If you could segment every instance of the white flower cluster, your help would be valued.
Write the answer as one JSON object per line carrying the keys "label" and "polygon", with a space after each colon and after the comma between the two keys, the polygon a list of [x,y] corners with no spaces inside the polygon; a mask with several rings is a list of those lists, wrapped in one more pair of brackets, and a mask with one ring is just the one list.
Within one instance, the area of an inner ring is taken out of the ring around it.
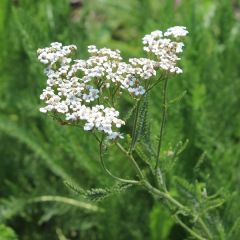
{"label": "white flower cluster", "polygon": [[[109,139],[114,139],[118,137],[123,137],[118,133],[113,131],[113,127],[120,128],[125,122],[118,118],[119,114],[120,113],[113,108],[105,107],[103,105],[87,106],[87,104],[99,98],[100,91],[93,86],[88,84],[92,80],[97,77],[101,77],[103,69],[96,67],[97,59],[90,58],[86,61],[80,60],[75,61],[75,63],[71,64],[72,60],[69,56],[71,54],[76,50],[76,46],[64,46],[60,43],[52,43],[50,47],[48,48],[38,50],[38,58],[42,63],[47,65],[45,72],[48,78],[47,81],[47,86],[43,91],[39,98],[46,103],[46,107],[40,108],[40,112],[55,112],[65,114],[65,120],[70,121],[85,120],[84,130],[88,131],[94,128],[107,134]],[[117,56],[115,53],[103,48],[102,53],[105,56],[111,56],[114,60]],[[76,76],[78,71],[84,75],[81,77]],[[99,57],[99,61],[104,62],[103,57]]]}
{"label": "white flower cluster", "polygon": [[47,48],[42,49],[38,49],[38,51],[37,52],[39,61],[44,64],[48,64],[52,66],[60,60],[64,58],[65,61],[70,62],[71,62],[71,58],[66,58],[66,56],[67,56],[77,49],[75,45],[64,46],[63,47],[61,43],[55,42],[56,43],[51,43],[51,46]]}
{"label": "white flower cluster", "polygon": [[158,30],[144,36],[143,40],[144,48],[145,51],[151,53],[155,55],[157,59],[156,61],[160,63],[159,64],[160,68],[171,73],[175,73],[178,74],[182,73],[182,69],[178,67],[177,66],[177,61],[180,60],[178,54],[182,52],[184,46],[183,42],[181,42],[177,41],[188,34],[188,32],[185,27],[179,26],[168,28],[167,31],[163,33],[163,32]]}
{"label": "white flower cluster", "polygon": [[[53,43],[48,47],[37,51],[39,61],[47,66],[44,71],[47,77],[47,85],[40,96],[40,99],[44,101],[46,105],[39,110],[44,113],[51,112],[64,115],[66,121],[71,122],[84,123],[83,129],[87,131],[95,129],[106,134],[108,139],[113,139],[120,138],[123,136],[115,130],[126,123],[119,118],[119,112],[112,107],[106,107],[102,104],[106,98],[112,96],[107,96],[106,92],[111,93],[111,88],[121,93],[124,89],[133,96],[137,97],[143,95],[146,90],[143,86],[143,81],[156,76],[157,69],[163,69],[171,72],[180,73],[181,69],[175,66],[178,59],[177,54],[182,51],[183,43],[179,42],[175,42],[162,36],[170,36],[177,39],[186,35],[188,31],[183,27],[174,27],[167,30],[164,34],[160,31],[156,31],[144,37],[143,41],[145,46],[144,50],[154,53],[157,57],[155,60],[144,58],[130,58],[128,63],[123,61],[119,50],[113,50],[106,48],[97,49],[94,45],[88,46],[88,50],[90,57],[86,60],[79,59],[74,61],[71,56],[77,49],[76,45],[64,46],[60,43]],[[110,91],[106,91],[107,87]]]}

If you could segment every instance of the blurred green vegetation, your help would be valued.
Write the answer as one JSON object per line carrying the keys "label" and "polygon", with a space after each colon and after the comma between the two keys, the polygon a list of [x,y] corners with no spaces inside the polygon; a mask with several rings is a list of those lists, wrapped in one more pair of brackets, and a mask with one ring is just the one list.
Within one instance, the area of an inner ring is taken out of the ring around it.
{"label": "blurred green vegetation", "polygon": [[[36,49],[47,46],[54,41],[59,41],[65,44],[76,44],[79,48],[79,56],[86,57],[86,46],[92,44],[120,49],[125,57],[142,55],[141,39],[145,34],[157,29],[164,29],[176,25],[185,25],[190,32],[181,63],[185,74],[170,80],[169,98],[173,99],[186,90],[187,93],[183,99],[170,107],[163,149],[167,151],[181,140],[189,139],[189,144],[174,168],[168,178],[172,193],[176,192],[178,186],[174,180],[176,175],[187,178],[191,182],[206,183],[209,194],[217,193],[226,201],[216,212],[218,221],[212,222],[217,228],[219,239],[238,240],[240,235],[240,173],[240,108],[240,1],[220,0],[189,0],[185,1],[163,0],[83,0],[71,5],[69,0],[14,0],[0,0],[0,157],[0,240],[17,239],[25,240],[108,239],[124,240],[129,239],[176,240],[186,239],[187,235],[169,216],[168,212],[162,208],[159,202],[141,190],[136,189],[112,196],[98,203],[94,202],[87,203],[89,207],[85,207],[86,201],[73,193],[64,185],[64,179],[85,188],[110,187],[115,184],[102,170],[99,163],[97,146],[93,137],[74,128],[63,126],[41,114],[38,110],[41,104],[39,98],[40,93],[45,83],[42,66],[37,62]],[[124,156],[113,153],[108,156],[108,164],[114,173],[120,176],[134,176]],[[159,124],[161,95],[159,89],[155,89],[150,98],[151,131],[156,132]],[[44,196],[57,196],[64,197],[63,201],[44,201]],[[71,204],[71,199],[75,200],[77,204]]]}

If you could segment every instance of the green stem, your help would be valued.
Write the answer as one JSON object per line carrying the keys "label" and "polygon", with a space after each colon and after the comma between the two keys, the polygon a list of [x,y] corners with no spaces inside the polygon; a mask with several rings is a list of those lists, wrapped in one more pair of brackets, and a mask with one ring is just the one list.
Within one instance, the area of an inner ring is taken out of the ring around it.
{"label": "green stem", "polygon": [[137,100],[137,105],[136,107],[134,120],[132,134],[132,139],[129,151],[131,153],[134,147],[136,139],[136,130],[138,117],[140,104],[140,99]]}
{"label": "green stem", "polygon": [[168,78],[166,78],[164,79],[163,94],[163,98],[162,115],[162,119],[160,128],[159,137],[158,145],[157,149],[157,153],[156,164],[155,169],[157,169],[159,165],[160,157],[161,146],[162,144],[163,132],[165,124],[167,111],[167,88]]}
{"label": "green stem", "polygon": [[200,240],[207,240],[201,236],[187,226],[177,215],[174,215],[174,217],[177,223],[179,223],[186,231],[197,239]]}
{"label": "green stem", "polygon": [[146,187],[148,191],[154,194],[164,198],[168,200],[176,206],[181,209],[183,209],[186,211],[187,208],[184,206],[179,202],[170,196],[168,193],[164,192],[161,191],[156,188],[153,187],[145,178],[139,166],[132,155],[128,153],[120,143],[116,143],[117,147],[125,154],[132,163],[136,171],[139,176],[143,181],[144,186]]}
{"label": "green stem", "polygon": [[199,217],[198,221],[199,223],[202,227],[209,238],[209,239],[213,239],[212,234],[201,217],[200,219]]}
{"label": "green stem", "polygon": [[120,143],[116,143],[116,145],[127,157],[131,162],[139,177],[139,178],[143,180],[144,178],[145,180],[145,178],[139,166],[135,160],[131,153],[127,152],[124,148]]}
{"label": "green stem", "polygon": [[[117,147],[125,154],[132,163],[137,173],[142,181],[142,185],[151,193],[169,201],[172,204],[179,209],[189,213],[190,214],[194,217],[188,209],[188,208],[174,198],[167,192],[161,191],[154,187],[147,181],[142,172],[139,166],[132,155],[124,149],[124,148],[120,143],[116,143]],[[178,216],[174,215],[175,218],[180,225],[193,236],[197,239],[200,240],[206,240],[206,239],[202,237],[187,226],[181,220]],[[212,236],[210,232],[205,224],[201,218],[199,218],[198,221],[206,233],[209,237],[209,239],[212,239]]]}
{"label": "green stem", "polygon": [[[191,214],[194,219],[194,215],[192,215],[186,207],[171,196],[168,193],[164,192],[161,191],[155,188],[150,184],[148,182],[144,182],[144,186],[146,187],[149,192],[167,200],[171,203],[177,207],[181,210],[183,210]],[[204,222],[202,218],[198,218],[198,221],[201,226],[205,232],[209,239],[213,239],[210,231]],[[189,233],[194,232],[196,234],[194,231],[189,228],[188,229],[192,230],[190,231],[192,232],[188,231]],[[197,235],[202,238],[197,238],[200,239],[205,239],[203,238],[197,234]],[[183,222],[182,224],[184,224],[186,226]],[[184,228],[186,229],[185,226]],[[195,234],[194,236],[196,237]]]}
{"label": "green stem", "polygon": [[139,181],[126,179],[120,178],[112,174],[110,170],[108,170],[105,164],[103,157],[102,146],[103,148],[102,144],[102,140],[99,145],[100,161],[103,168],[107,173],[109,175],[116,180],[120,181],[121,182],[133,184],[139,184]]}
{"label": "green stem", "polygon": [[145,181],[144,185],[147,189],[147,190],[153,194],[157,195],[162,198],[165,198],[166,199],[177,207],[183,210],[187,211],[187,208],[182,204],[175,199],[167,193],[159,190],[158,189],[153,187],[150,183],[146,182]]}
{"label": "green stem", "polygon": [[153,187],[145,178],[139,166],[132,155],[128,153],[120,143],[116,143],[117,147],[127,156],[132,163],[136,171],[139,176],[143,181],[144,186],[146,187],[148,191],[154,194],[164,198],[168,200],[172,203],[179,208],[185,210],[185,212],[187,208],[179,202],[170,196],[168,193],[164,192],[161,191],[156,188]]}
{"label": "green stem", "polygon": [[114,99],[116,94],[120,87],[120,83],[113,92],[112,97],[112,103],[114,107]]}
{"label": "green stem", "polygon": [[146,87],[146,93],[145,91],[144,95],[148,93],[151,89],[158,85],[164,78],[164,76],[162,73],[159,78],[153,83],[151,84],[150,80],[149,82],[148,80],[148,85],[144,86]]}

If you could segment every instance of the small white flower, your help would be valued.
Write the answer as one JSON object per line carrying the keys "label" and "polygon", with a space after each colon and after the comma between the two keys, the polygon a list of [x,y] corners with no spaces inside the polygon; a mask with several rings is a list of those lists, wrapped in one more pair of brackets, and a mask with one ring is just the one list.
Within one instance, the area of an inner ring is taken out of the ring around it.
{"label": "small white flower", "polygon": [[84,126],[84,130],[87,131],[89,131],[93,129],[94,125],[93,123],[89,122],[87,122]]}
{"label": "small white flower", "polygon": [[46,113],[47,112],[46,108],[40,108],[39,111],[43,113]]}
{"label": "small white flower", "polygon": [[164,36],[173,36],[174,38],[183,37],[187,35],[188,33],[188,32],[186,28],[187,27],[181,26],[174,26],[176,27],[172,27],[168,29],[167,30],[164,34]]}
{"label": "small white flower", "polygon": [[118,139],[118,138],[123,139],[123,135],[117,132],[113,132],[107,136],[108,141],[109,140],[113,140]]}

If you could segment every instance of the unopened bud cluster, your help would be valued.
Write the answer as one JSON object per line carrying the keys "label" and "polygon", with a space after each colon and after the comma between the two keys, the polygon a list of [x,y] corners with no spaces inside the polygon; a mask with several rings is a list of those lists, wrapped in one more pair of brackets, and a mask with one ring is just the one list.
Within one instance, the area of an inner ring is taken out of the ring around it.
{"label": "unopened bud cluster", "polygon": [[39,110],[44,113],[51,112],[63,115],[66,121],[71,122],[83,123],[83,128],[87,131],[95,129],[106,134],[108,139],[115,139],[123,136],[116,130],[126,123],[119,118],[119,112],[113,107],[113,103],[108,99],[114,100],[115,95],[125,92],[129,94],[134,98],[138,98],[146,92],[146,81],[156,76],[158,69],[170,73],[180,73],[183,71],[176,65],[179,59],[178,54],[182,52],[183,42],[176,41],[183,37],[188,33],[185,27],[174,27],[169,29],[164,33],[160,31],[155,31],[143,38],[144,50],[152,54],[154,59],[144,58],[130,58],[128,62],[124,62],[120,54],[120,50],[113,50],[106,48],[97,49],[94,45],[88,46],[88,52],[90,56],[87,60],[78,59],[74,60],[70,57],[77,49],[76,45],[64,46],[60,43],[53,43],[48,47],[37,51],[39,61],[46,66],[44,73],[47,75],[47,85],[40,96],[40,99],[44,101],[46,105]]}

